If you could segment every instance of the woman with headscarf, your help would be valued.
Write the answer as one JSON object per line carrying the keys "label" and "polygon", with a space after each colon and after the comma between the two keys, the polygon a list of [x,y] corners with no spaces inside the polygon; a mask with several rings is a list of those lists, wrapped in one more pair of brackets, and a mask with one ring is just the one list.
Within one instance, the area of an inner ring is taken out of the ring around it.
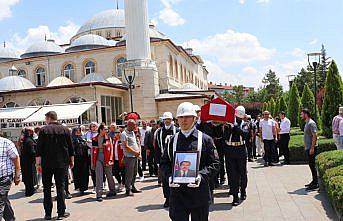
{"label": "woman with headscarf", "polygon": [[73,174],[75,190],[79,189],[81,195],[83,195],[86,190],[88,190],[89,177],[89,173],[88,152],[88,147],[86,141],[82,138],[82,134],[81,129],[79,126],[78,128],[74,128],[72,131],[72,136],[74,149],[75,153],[74,160],[75,161],[73,170]]}
{"label": "woman with headscarf", "polygon": [[21,152],[21,159],[22,167],[21,165],[22,173],[22,178],[25,185],[25,196],[31,196],[35,193],[35,189],[34,187],[37,183],[37,176],[35,164],[36,146],[36,142],[33,138],[34,133],[32,128],[26,128],[24,133],[23,146]]}

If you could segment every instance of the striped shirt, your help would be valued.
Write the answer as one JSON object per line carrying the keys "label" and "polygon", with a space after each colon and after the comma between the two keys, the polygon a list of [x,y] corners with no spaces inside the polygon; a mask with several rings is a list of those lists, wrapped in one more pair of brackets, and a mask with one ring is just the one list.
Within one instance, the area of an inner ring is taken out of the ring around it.
{"label": "striped shirt", "polygon": [[339,126],[340,122],[342,119],[343,118],[339,115],[338,115],[334,117],[332,123],[332,128],[333,134],[335,134],[339,135]]}
{"label": "striped shirt", "polygon": [[0,137],[0,178],[1,178],[9,176],[13,176],[15,167],[14,166],[13,159],[17,158],[19,155],[17,150],[13,142],[5,138]]}

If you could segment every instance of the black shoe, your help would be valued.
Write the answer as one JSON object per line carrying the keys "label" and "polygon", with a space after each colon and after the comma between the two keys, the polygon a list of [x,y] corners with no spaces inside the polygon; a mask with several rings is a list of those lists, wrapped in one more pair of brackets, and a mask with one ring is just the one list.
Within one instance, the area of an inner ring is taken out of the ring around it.
{"label": "black shoe", "polygon": [[242,201],[246,200],[247,196],[245,192],[242,192],[241,195],[241,197],[240,197]]}
{"label": "black shoe", "polygon": [[238,206],[239,205],[239,201],[238,194],[235,194],[234,197],[232,204],[232,206]]}
{"label": "black shoe", "polygon": [[319,188],[319,185],[314,183],[314,184],[311,185],[306,188],[306,191],[311,191],[315,190]]}
{"label": "black shoe", "polygon": [[248,162],[254,162],[254,160],[250,158],[249,157]]}
{"label": "black shoe", "polygon": [[169,199],[166,199],[164,205],[163,206],[164,208],[168,208],[169,206]]}
{"label": "black shoe", "polygon": [[134,188],[130,191],[133,193],[141,193],[142,191],[135,188]]}
{"label": "black shoe", "polygon": [[102,197],[98,197],[97,196],[96,201],[101,202],[103,201],[103,198]]}
{"label": "black shoe", "polygon": [[268,167],[268,163],[264,163],[264,167]]}
{"label": "black shoe", "polygon": [[44,218],[44,220],[51,220],[52,219],[51,215],[45,215]]}
{"label": "black shoe", "polygon": [[65,197],[67,199],[71,199],[72,197],[73,196],[69,193],[67,193]]}
{"label": "black shoe", "polygon": [[305,185],[306,188],[312,185],[313,185],[313,181],[309,182],[311,183]]}
{"label": "black shoe", "polygon": [[115,197],[117,195],[116,192],[110,192],[106,194],[106,197],[109,197],[107,198],[111,197]]}
{"label": "black shoe", "polygon": [[69,217],[70,215],[70,213],[68,212],[63,213],[65,214],[59,215],[58,214],[57,220],[62,220]]}
{"label": "black shoe", "polygon": [[130,191],[126,191],[126,196],[134,196],[134,194]]}

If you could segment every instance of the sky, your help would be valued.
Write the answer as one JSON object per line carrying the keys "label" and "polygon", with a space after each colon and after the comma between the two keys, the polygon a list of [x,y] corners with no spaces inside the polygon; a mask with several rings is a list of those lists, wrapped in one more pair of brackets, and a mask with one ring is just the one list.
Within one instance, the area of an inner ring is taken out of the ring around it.
{"label": "sky", "polygon": [[[148,0],[149,8],[149,19],[155,23],[158,29],[169,37],[177,44],[194,49],[194,53],[201,55],[209,72],[209,81],[234,85],[241,84],[257,88],[262,85],[262,78],[270,69],[276,72],[284,89],[288,90],[288,76],[298,73],[302,67],[307,67],[307,53],[319,51],[324,43],[328,56],[335,60],[342,73],[343,63],[343,0],[337,0]],[[72,0],[47,1],[39,0],[0,0],[0,41],[6,41],[6,46],[15,48],[19,52],[23,52],[32,42],[43,40],[45,35],[56,40],[60,44],[69,43],[69,39],[77,32],[78,28],[95,14],[102,11],[116,7],[116,0]],[[123,0],[118,0],[120,8],[124,7]]]}

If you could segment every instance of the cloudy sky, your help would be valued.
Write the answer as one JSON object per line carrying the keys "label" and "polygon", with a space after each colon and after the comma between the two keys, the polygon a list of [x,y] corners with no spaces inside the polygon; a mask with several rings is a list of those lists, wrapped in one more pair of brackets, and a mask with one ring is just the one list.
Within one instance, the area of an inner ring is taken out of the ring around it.
{"label": "cloudy sky", "polygon": [[[240,84],[257,87],[261,85],[261,80],[266,72],[270,69],[275,70],[283,86],[287,89],[287,75],[298,73],[301,68],[306,66],[306,53],[320,50],[322,42],[325,45],[328,55],[337,61],[339,67],[343,68],[343,18],[342,14],[343,6],[343,0],[149,0],[149,18],[157,24],[158,29],[167,35],[175,42],[186,47],[193,47],[195,52],[203,57],[205,64],[210,71],[209,80],[219,83]],[[53,38],[59,43],[68,43],[70,38],[84,22],[98,12],[115,7],[116,0],[103,0],[99,1],[87,0],[71,0],[49,1],[37,0],[33,1],[23,0],[0,0],[0,41],[6,41],[8,46],[13,47],[22,53],[32,42],[44,39],[45,33],[49,38]],[[119,6],[123,8],[123,0],[119,0]]]}

